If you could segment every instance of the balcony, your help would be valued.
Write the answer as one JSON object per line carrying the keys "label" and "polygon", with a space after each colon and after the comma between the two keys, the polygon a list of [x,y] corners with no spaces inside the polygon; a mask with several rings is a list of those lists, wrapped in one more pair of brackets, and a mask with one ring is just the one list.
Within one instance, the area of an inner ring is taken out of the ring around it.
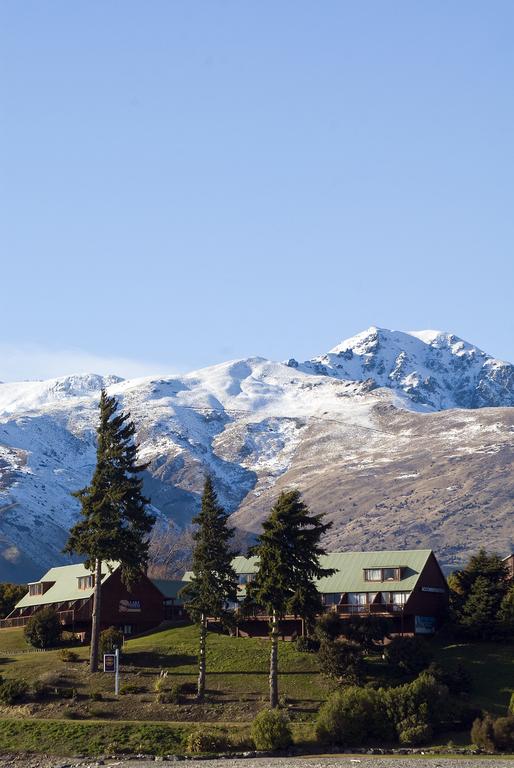
{"label": "balcony", "polygon": [[404,604],[386,603],[388,604],[376,603],[368,604],[339,604],[325,607],[326,612],[333,611],[343,616],[352,615],[357,615],[366,616],[371,614],[384,616],[399,615],[404,611]]}

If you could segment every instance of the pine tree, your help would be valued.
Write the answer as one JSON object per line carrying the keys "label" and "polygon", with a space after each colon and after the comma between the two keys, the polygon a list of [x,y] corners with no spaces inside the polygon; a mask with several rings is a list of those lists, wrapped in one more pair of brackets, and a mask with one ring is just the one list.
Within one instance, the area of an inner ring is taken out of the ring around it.
{"label": "pine tree", "polygon": [[91,637],[90,672],[96,672],[98,667],[98,648],[100,628],[102,566],[116,560],[120,563],[122,579],[128,587],[148,565],[148,537],[156,518],[147,511],[149,500],[142,493],[143,482],[139,474],[148,466],[137,462],[137,446],[134,441],[135,427],[128,414],[119,411],[116,399],[107,395],[106,391],[102,389],[100,401],[100,422],[97,431],[98,436],[96,465],[91,484],[73,494],[81,503],[81,519],[72,527],[65,550],[85,557],[85,566],[94,573],[94,590]]}
{"label": "pine tree", "polygon": [[333,574],[332,570],[321,568],[318,558],[326,552],[319,543],[322,535],[331,527],[331,523],[322,523],[322,515],[311,515],[307,507],[302,501],[298,489],[281,493],[265,524],[256,544],[248,553],[258,558],[258,571],[254,579],[248,586],[248,600],[264,609],[270,617],[270,638],[271,642],[269,683],[270,687],[270,707],[278,706],[278,649],[279,619],[288,614],[298,615],[305,619],[321,610],[320,598],[314,584],[314,580]]}
{"label": "pine tree", "polygon": [[203,700],[205,692],[206,658],[207,618],[223,619],[227,613],[227,603],[237,601],[237,576],[232,566],[233,553],[230,547],[230,541],[234,533],[228,526],[228,516],[218,502],[211,478],[207,476],[204,486],[200,513],[192,519],[197,527],[193,535],[194,542],[192,570],[193,574],[192,580],[183,591],[186,601],[186,608],[190,614],[199,624],[200,635],[199,648],[199,665],[197,691],[197,697],[199,701]]}
{"label": "pine tree", "polygon": [[471,556],[468,562],[462,570],[454,572],[448,579],[450,590],[450,607],[457,624],[461,626],[467,635],[471,637],[483,638],[501,631],[500,607],[508,588],[507,573],[506,565],[497,554],[489,554],[482,548],[478,553]]}

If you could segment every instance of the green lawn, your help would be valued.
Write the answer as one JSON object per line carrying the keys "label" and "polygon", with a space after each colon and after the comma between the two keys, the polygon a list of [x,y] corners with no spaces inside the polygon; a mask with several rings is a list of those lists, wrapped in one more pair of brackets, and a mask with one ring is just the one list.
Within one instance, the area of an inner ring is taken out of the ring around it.
{"label": "green lawn", "polygon": [[[64,663],[58,651],[2,656],[2,652],[27,649],[21,630],[0,630],[0,674],[6,678],[19,677],[32,684],[37,680],[55,680],[51,684],[78,689],[79,696],[74,702],[53,700],[39,704],[27,704],[25,709],[0,707],[0,717],[20,717],[25,713],[36,719],[60,719],[73,717],[83,719],[109,719],[119,721],[162,721],[248,723],[267,702],[269,643],[266,639],[233,638],[209,632],[207,656],[207,701],[201,706],[194,702],[198,632],[196,626],[184,625],[158,631],[127,641],[122,658],[121,682],[132,689],[117,699],[113,696],[113,675],[101,673],[89,675],[87,662],[88,648],[77,648],[80,662]],[[504,713],[514,686],[514,645],[485,643],[475,644],[447,644],[434,640],[435,659],[443,665],[462,664],[470,671],[474,685],[469,698],[471,704],[497,714]],[[298,653],[293,643],[285,642],[279,646],[280,694],[296,724],[312,722],[320,704],[334,686],[319,674],[315,654]],[[165,688],[170,689],[177,684],[182,685],[181,704],[162,704],[157,701],[155,686],[161,670],[166,670]],[[376,684],[388,685],[398,681],[377,657],[370,669],[370,676]],[[92,694],[101,695],[102,702],[92,702]]]}
{"label": "green lawn", "polygon": [[24,637],[23,630],[18,628],[13,629],[0,629],[0,652],[9,652],[30,650],[31,646],[26,641]]}
{"label": "green lawn", "polygon": [[436,660],[443,665],[453,665],[462,664],[471,674],[473,681],[473,689],[471,693],[471,699],[476,706],[495,714],[505,714],[511,695],[514,690],[514,644],[481,643],[469,643],[442,645],[436,645]]}

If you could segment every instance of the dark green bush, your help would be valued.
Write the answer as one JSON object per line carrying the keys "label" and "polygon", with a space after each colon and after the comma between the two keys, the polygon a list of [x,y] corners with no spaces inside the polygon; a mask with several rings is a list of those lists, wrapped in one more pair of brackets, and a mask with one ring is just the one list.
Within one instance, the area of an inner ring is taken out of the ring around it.
{"label": "dark green bush", "polygon": [[423,673],[412,682],[389,689],[381,689],[379,692],[385,705],[390,720],[394,725],[398,735],[409,728],[428,725],[436,730],[444,723],[448,723],[452,716],[451,711],[452,707],[447,687],[440,684],[430,675]]}
{"label": "dark green bush", "polygon": [[508,709],[508,713],[514,716],[514,691],[511,695],[509,704]]}
{"label": "dark green bush", "polygon": [[319,711],[316,723],[316,733],[319,740],[323,743],[349,747],[362,745],[371,740],[378,739],[387,739],[391,731],[390,722],[380,693],[370,688],[362,688],[354,686],[332,694],[322,706]]}
{"label": "dark green bush", "polygon": [[320,642],[330,640],[328,641],[333,641],[339,637],[342,633],[342,623],[338,614],[334,612],[330,612],[322,615],[316,622],[314,630],[314,635]]}
{"label": "dark green bush", "polygon": [[121,649],[123,645],[124,637],[121,630],[112,626],[100,632],[99,647],[99,652],[101,656],[106,653],[113,653],[116,648]]}
{"label": "dark green bush", "polygon": [[393,627],[392,620],[388,617],[384,617],[372,614],[366,617],[355,615],[351,616],[345,623],[344,628],[344,634],[347,639],[357,643],[368,653],[372,652],[377,649],[377,646],[381,645],[384,639],[389,639],[391,631]]}
{"label": "dark green bush", "polygon": [[11,705],[22,701],[27,694],[29,687],[25,681],[13,679],[14,680],[5,680],[0,685],[0,703]]}
{"label": "dark green bush", "polygon": [[398,636],[393,638],[389,644],[384,649],[384,658],[391,666],[395,667],[405,674],[416,674],[427,668],[431,661],[433,656],[431,648],[425,640],[417,637],[410,637]]}
{"label": "dark green bush", "polygon": [[320,647],[317,656],[320,669],[322,673],[333,679],[350,684],[359,684],[363,678],[364,672],[364,662],[362,650],[358,644],[345,640],[341,640],[331,641],[325,640],[320,643]]}
{"label": "dark green bush", "polygon": [[320,646],[320,642],[317,638],[309,636],[301,636],[296,639],[295,644],[296,650],[300,652],[309,653],[314,653],[318,651]]}
{"label": "dark green bush", "polygon": [[292,733],[287,715],[282,711],[278,709],[265,709],[258,713],[252,724],[251,734],[256,750],[274,750],[287,749],[292,743]]}
{"label": "dark green bush", "polygon": [[49,686],[43,682],[39,680],[34,682],[32,687],[33,695],[36,700],[42,700],[48,697],[50,692],[49,690]]}
{"label": "dark green bush", "polygon": [[174,683],[166,693],[166,703],[180,704],[181,699],[182,687],[180,683]]}
{"label": "dark green bush", "polygon": [[218,731],[195,730],[188,734],[185,744],[186,750],[189,754],[203,754],[224,752],[230,749],[231,745],[230,741],[227,735]]}
{"label": "dark green bush", "polygon": [[472,686],[472,680],[470,675],[466,669],[460,664],[452,668],[445,668],[433,661],[427,668],[426,672],[432,676],[438,682],[447,686],[451,694],[456,695],[463,693],[470,693]]}
{"label": "dark green bush", "polygon": [[51,606],[38,610],[29,620],[24,629],[24,634],[27,642],[34,647],[43,649],[57,645],[61,637],[61,626],[57,612]]}

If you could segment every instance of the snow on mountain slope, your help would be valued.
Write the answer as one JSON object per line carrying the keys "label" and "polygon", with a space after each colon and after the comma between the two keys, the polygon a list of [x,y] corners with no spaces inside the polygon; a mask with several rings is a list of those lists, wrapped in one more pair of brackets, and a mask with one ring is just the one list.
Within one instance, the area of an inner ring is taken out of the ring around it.
{"label": "snow on mountain slope", "polygon": [[[337,513],[354,478],[364,478],[358,505],[364,518],[379,501],[380,487],[364,479],[367,471],[377,476],[393,462],[397,420],[402,413],[401,445],[404,452],[396,461],[393,475],[416,487],[420,458],[412,467],[408,455],[416,455],[415,434],[424,428],[416,421],[455,406],[473,408],[514,405],[514,373],[511,365],[497,361],[457,337],[432,331],[403,333],[373,328],[336,346],[327,354],[300,365],[291,359],[287,365],[258,358],[233,361],[180,376],[123,380],[117,377],[73,376],[48,381],[0,384],[0,578],[36,578],[43,568],[65,561],[61,553],[69,528],[78,515],[78,504],[70,494],[89,482],[95,461],[95,437],[100,389],[103,385],[131,412],[136,424],[141,458],[151,463],[145,477],[145,487],[159,516],[185,526],[197,509],[205,471],[212,473],[222,502],[243,529],[254,530],[279,488],[295,482],[307,493],[314,487],[325,508],[333,512],[334,532],[354,526]],[[461,438],[474,454],[483,441],[489,446],[492,463],[505,454],[493,447],[510,442],[509,409],[499,408],[498,432],[482,430],[479,411],[470,411]],[[386,528],[391,542],[406,530],[405,515],[395,529],[394,513]],[[449,435],[437,444],[441,455],[453,451],[452,427],[443,420]],[[330,502],[320,490],[323,477],[330,480]],[[418,508],[412,512],[418,521],[424,516]]]}
{"label": "snow on mountain slope", "polygon": [[367,330],[340,343],[326,354],[300,365],[293,360],[288,363],[304,371],[358,381],[372,379],[376,385],[402,391],[418,407],[438,410],[456,407],[470,408],[508,406],[514,406],[514,365],[494,359],[476,347],[451,334],[435,331],[422,331],[406,333],[372,327]]}

